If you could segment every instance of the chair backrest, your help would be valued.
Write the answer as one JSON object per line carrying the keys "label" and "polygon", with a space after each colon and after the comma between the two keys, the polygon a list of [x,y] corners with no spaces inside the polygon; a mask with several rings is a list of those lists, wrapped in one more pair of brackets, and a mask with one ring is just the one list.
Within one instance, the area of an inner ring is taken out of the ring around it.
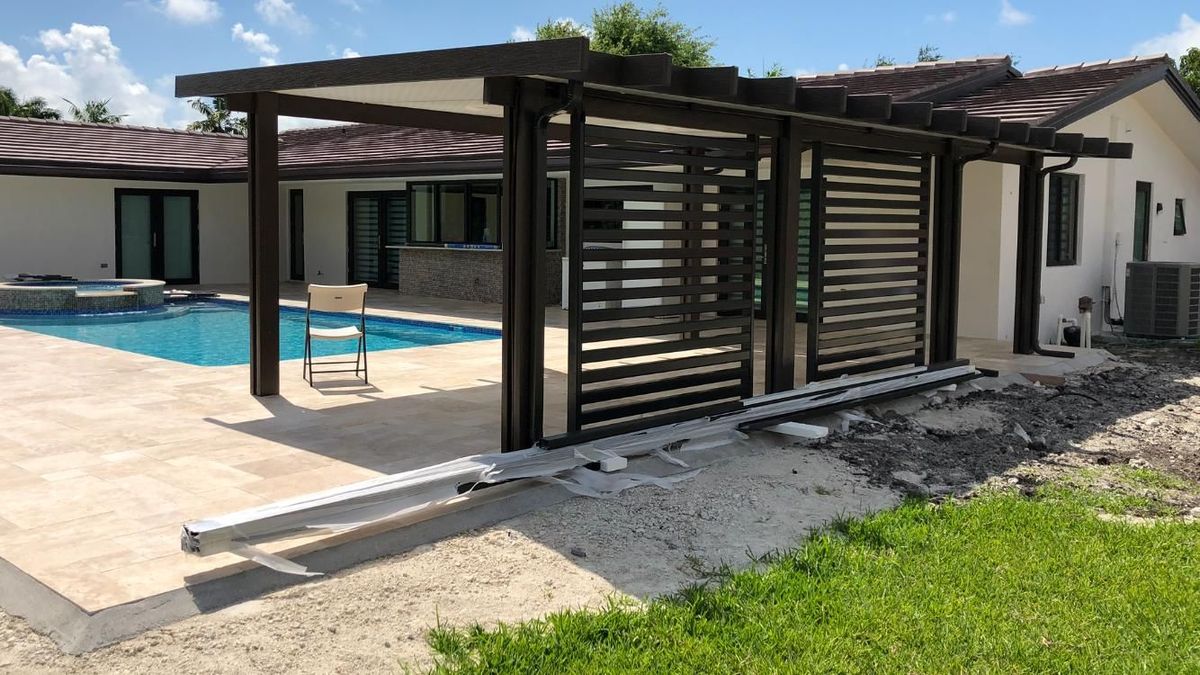
{"label": "chair backrest", "polygon": [[340,312],[363,312],[365,304],[365,296],[368,288],[367,284],[362,284],[342,286],[310,284],[308,288],[309,300],[308,309],[315,311]]}

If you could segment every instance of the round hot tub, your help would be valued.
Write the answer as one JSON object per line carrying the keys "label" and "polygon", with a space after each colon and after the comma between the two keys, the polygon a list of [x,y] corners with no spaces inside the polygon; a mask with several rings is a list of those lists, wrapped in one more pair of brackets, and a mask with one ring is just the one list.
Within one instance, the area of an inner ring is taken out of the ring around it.
{"label": "round hot tub", "polygon": [[104,280],[92,280],[14,281],[0,283],[0,313],[31,314],[123,312],[157,308],[163,305],[164,281],[137,279],[108,279]]}

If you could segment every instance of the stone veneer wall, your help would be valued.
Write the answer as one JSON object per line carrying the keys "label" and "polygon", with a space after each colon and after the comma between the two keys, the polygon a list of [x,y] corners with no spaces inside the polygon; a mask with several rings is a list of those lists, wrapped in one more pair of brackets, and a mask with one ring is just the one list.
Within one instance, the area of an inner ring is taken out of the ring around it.
{"label": "stone veneer wall", "polygon": [[[492,249],[452,249],[436,247],[407,247],[399,250],[399,292],[413,295],[448,298],[487,303],[501,303],[503,299],[503,251]],[[546,304],[553,305],[560,303],[562,282],[562,259],[565,254],[567,209],[566,198],[566,181],[562,179],[551,179],[558,193],[559,226],[558,241],[560,248],[546,251]]]}

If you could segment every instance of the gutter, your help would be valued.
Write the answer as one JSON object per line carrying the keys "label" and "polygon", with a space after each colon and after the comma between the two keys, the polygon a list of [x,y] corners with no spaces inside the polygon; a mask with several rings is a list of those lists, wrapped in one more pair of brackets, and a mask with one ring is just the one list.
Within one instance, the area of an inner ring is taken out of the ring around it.
{"label": "gutter", "polygon": [[[1079,158],[1078,156],[1071,156],[1068,160],[1060,164],[1048,167],[1044,167],[1038,171],[1038,176],[1039,184],[1046,176],[1056,172],[1069,169],[1075,166]],[[1035,342],[1033,350],[1035,354],[1046,356],[1064,358],[1074,358],[1075,354],[1071,352],[1047,349],[1042,346],[1039,342]]]}

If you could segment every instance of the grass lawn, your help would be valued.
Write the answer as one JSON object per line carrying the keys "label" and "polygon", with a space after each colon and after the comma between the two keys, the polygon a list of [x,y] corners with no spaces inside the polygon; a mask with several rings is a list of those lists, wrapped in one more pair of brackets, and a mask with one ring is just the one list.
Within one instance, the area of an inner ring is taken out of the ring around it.
{"label": "grass lawn", "polygon": [[716,575],[710,582],[644,605],[615,605],[605,610],[560,613],[542,620],[488,630],[434,630],[429,640],[441,657],[440,670],[450,672],[956,672],[1200,672],[1200,524],[1168,519],[1153,525],[1135,525],[1097,518],[1097,512],[1153,511],[1152,500],[1127,500],[1078,488],[1045,487],[1030,499],[1015,492],[993,493],[964,503],[938,506],[915,502],[860,520],[838,523],[798,548],[742,572]]}

